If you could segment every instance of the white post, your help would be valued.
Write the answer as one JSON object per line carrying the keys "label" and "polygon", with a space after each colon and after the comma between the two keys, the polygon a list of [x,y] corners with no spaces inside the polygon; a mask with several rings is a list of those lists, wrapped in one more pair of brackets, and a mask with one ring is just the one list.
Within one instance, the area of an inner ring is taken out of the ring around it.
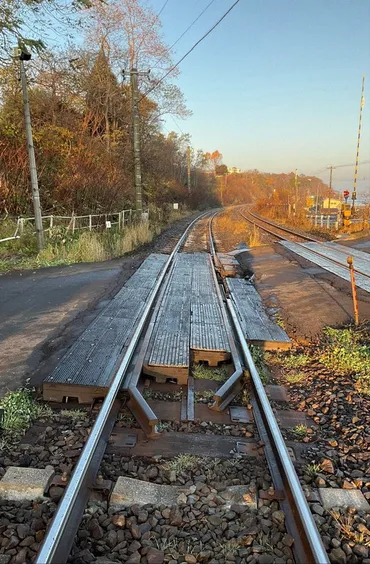
{"label": "white post", "polygon": [[76,218],[74,214],[73,213],[72,220],[72,232],[74,235],[75,229]]}
{"label": "white post", "polygon": [[89,215],[89,231],[92,231],[92,217],[93,216]]}
{"label": "white post", "polygon": [[49,229],[51,230],[53,227],[53,215],[51,215],[50,218],[50,222]]}
{"label": "white post", "polygon": [[24,218],[21,218],[19,219],[20,223],[20,234],[23,235],[24,231]]}

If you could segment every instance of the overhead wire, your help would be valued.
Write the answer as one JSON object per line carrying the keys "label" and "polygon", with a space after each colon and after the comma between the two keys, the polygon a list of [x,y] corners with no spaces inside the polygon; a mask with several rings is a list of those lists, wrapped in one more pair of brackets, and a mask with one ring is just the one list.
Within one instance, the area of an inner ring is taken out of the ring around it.
{"label": "overhead wire", "polygon": [[166,0],[163,5],[159,12],[158,11],[157,18],[159,18],[159,17],[165,8],[169,1],[170,0]]}
{"label": "overhead wire", "polygon": [[200,18],[206,11],[214,2],[216,0],[211,0],[207,5],[199,14],[187,28],[169,48],[168,51],[171,51],[173,48],[184,36],[193,26]]}
{"label": "overhead wire", "polygon": [[221,17],[191,48],[181,57],[179,61],[170,68],[156,83],[143,94],[139,100],[139,102],[150,93],[159,86],[168,75],[172,73],[175,68],[179,66],[184,59],[213,31],[227,16],[232,10],[239,2],[241,0],[236,0],[234,3]]}

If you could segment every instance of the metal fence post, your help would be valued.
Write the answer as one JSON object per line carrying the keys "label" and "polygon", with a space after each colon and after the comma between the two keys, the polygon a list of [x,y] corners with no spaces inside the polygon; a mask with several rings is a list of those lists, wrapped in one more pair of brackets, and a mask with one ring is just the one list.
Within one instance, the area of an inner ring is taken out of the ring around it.
{"label": "metal fence post", "polygon": [[53,227],[53,222],[54,216],[52,215],[50,216],[50,220],[49,229],[51,230]]}
{"label": "metal fence post", "polygon": [[23,235],[24,231],[24,218],[19,218],[20,226],[20,234]]}
{"label": "metal fence post", "polygon": [[75,230],[76,218],[74,214],[73,213],[72,220],[72,232],[74,235]]}
{"label": "metal fence post", "polygon": [[89,215],[89,231],[92,231],[92,217],[93,216]]}

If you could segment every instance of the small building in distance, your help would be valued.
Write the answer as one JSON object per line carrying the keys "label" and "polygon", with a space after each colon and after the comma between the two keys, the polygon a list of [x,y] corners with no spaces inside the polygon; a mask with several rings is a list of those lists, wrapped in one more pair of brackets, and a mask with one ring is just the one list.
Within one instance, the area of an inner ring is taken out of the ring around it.
{"label": "small building in distance", "polygon": [[228,167],[227,169],[227,173],[230,174],[239,174],[241,173],[241,169],[240,169],[236,167]]}
{"label": "small building in distance", "polygon": [[[326,198],[323,200],[322,207],[325,208],[325,209],[330,207],[331,209],[335,208],[333,209],[341,210],[342,203],[340,200],[333,198]],[[330,201],[330,205],[329,207],[329,203]]]}

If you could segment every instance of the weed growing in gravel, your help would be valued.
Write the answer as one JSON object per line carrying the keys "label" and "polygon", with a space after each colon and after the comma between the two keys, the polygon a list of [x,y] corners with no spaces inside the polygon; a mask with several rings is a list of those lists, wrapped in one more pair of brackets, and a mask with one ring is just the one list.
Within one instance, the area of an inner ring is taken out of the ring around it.
{"label": "weed growing in gravel", "polygon": [[169,422],[161,421],[160,420],[156,427],[158,432],[169,431],[171,430],[171,426]]}
{"label": "weed growing in gravel", "polygon": [[215,392],[211,390],[204,390],[202,391],[196,391],[194,397],[195,397],[195,401],[201,403],[208,403],[212,402],[215,394]]}
{"label": "weed growing in gravel", "polygon": [[286,381],[292,384],[298,383],[305,379],[307,376],[305,373],[301,372],[293,372],[285,375],[285,377]]}
{"label": "weed growing in gravel", "polygon": [[355,520],[354,515],[348,513],[343,516],[340,512],[334,511],[329,511],[329,513],[335,521],[339,527],[342,534],[345,538],[356,543],[357,544],[361,544],[370,547],[370,535],[361,531],[354,530]]}
{"label": "weed growing in gravel", "polygon": [[323,470],[319,464],[311,463],[313,464],[307,464],[305,467],[305,473],[311,476],[315,476]]}
{"label": "weed growing in gravel", "polygon": [[310,357],[306,354],[302,353],[295,354],[291,353],[287,356],[283,356],[280,360],[281,365],[285,368],[290,369],[297,369],[302,368],[308,365],[311,361]]}
{"label": "weed growing in gravel", "polygon": [[265,354],[264,350],[260,347],[255,345],[251,345],[249,346],[253,360],[263,384],[268,384],[269,374],[265,362]]}
{"label": "weed growing in gravel", "polygon": [[165,467],[166,469],[176,471],[174,472],[178,473],[196,468],[199,464],[200,458],[190,454],[180,454],[172,459],[166,462]]}
{"label": "weed growing in gravel", "polygon": [[278,312],[274,316],[274,320],[277,325],[283,329],[285,329],[285,326],[284,321]]}
{"label": "weed growing in gravel", "polygon": [[323,365],[343,375],[354,375],[358,381],[356,387],[364,393],[370,393],[370,347],[368,344],[368,332],[360,330],[356,331],[350,328],[344,329],[340,329],[326,328],[324,331],[325,345],[318,358]]}
{"label": "weed growing in gravel", "polygon": [[219,544],[218,547],[221,553],[225,556],[228,554],[234,554],[236,553],[238,549],[242,548],[244,546],[243,539],[239,538],[241,539],[231,539],[222,543]]}
{"label": "weed growing in gravel", "polygon": [[128,426],[133,426],[135,423],[135,419],[131,413],[127,410],[124,410],[126,411],[120,413],[117,418],[118,421],[122,421],[124,423]]}
{"label": "weed growing in gravel", "polygon": [[60,415],[63,417],[71,419],[72,421],[76,421],[85,419],[87,417],[87,413],[86,411],[75,409],[77,410],[61,410]]}
{"label": "weed growing in gravel", "polygon": [[293,428],[292,431],[297,437],[305,437],[307,434],[308,428],[306,425],[302,424],[299,424]]}
{"label": "weed growing in gravel", "polygon": [[193,371],[192,371],[194,379],[202,379],[218,381],[223,382],[227,379],[227,373],[226,369],[222,367],[218,368],[210,368],[207,366],[201,364],[197,364],[193,366]]}
{"label": "weed growing in gravel", "polygon": [[4,430],[23,432],[31,425],[34,420],[44,417],[52,417],[53,413],[49,406],[38,402],[34,399],[33,390],[23,388],[6,394],[0,401],[0,406],[4,411],[4,416],[2,426]]}

